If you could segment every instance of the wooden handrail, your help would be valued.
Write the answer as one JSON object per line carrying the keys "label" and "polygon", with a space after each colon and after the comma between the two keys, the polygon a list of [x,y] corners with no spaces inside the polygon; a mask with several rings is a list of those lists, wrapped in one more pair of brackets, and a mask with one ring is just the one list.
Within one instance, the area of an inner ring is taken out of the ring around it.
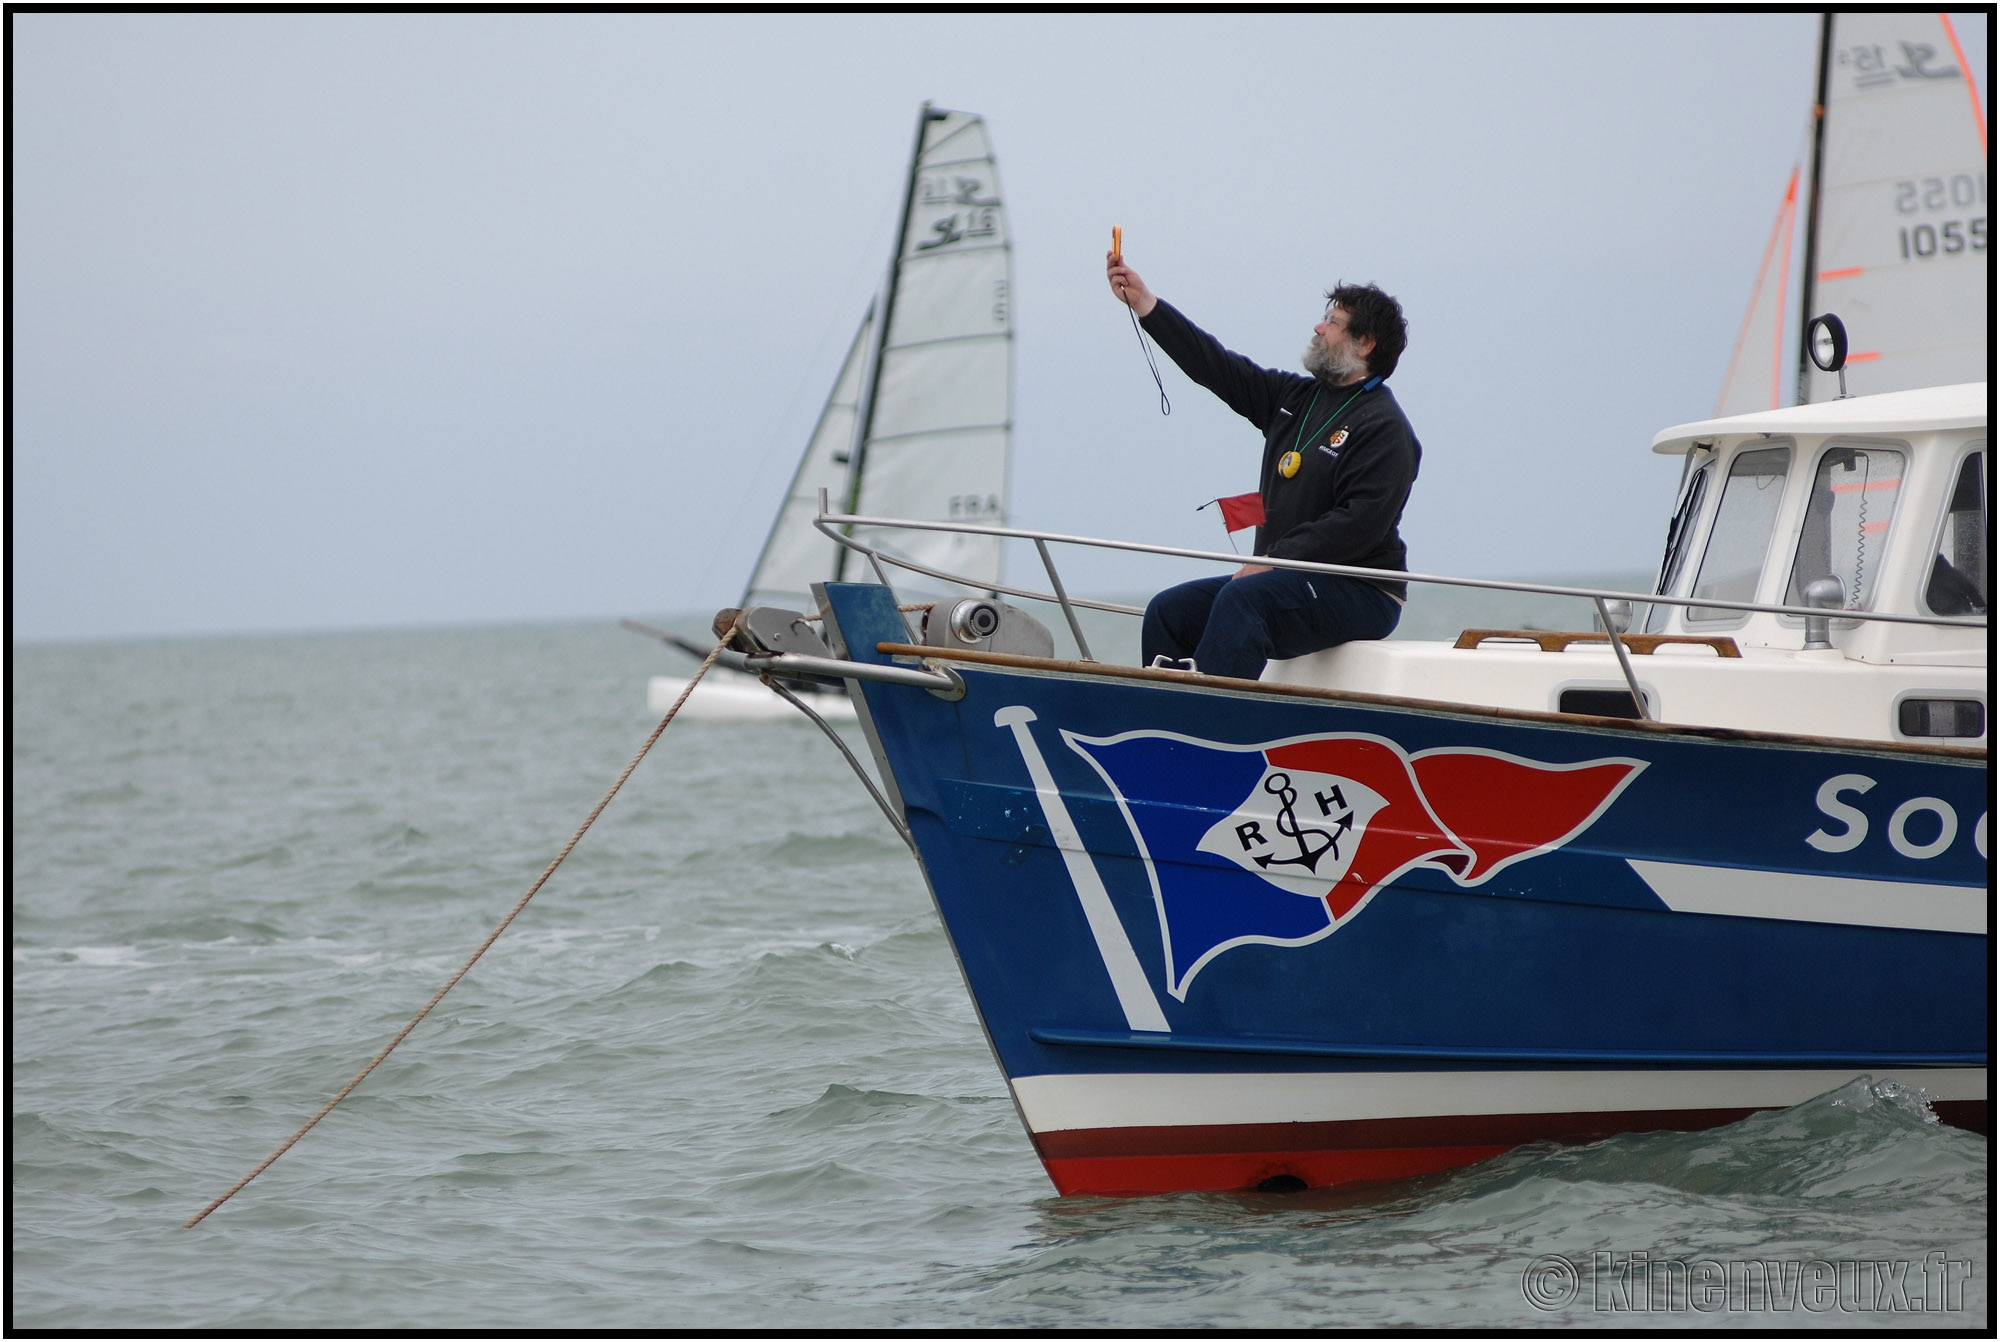
{"label": "wooden handrail", "polygon": [[[1609,643],[1608,636],[1601,632],[1573,632],[1534,630],[1469,629],[1462,632],[1453,646],[1459,649],[1475,648],[1488,639],[1509,639],[1535,642],[1542,651],[1559,652],[1576,643]],[[1708,646],[1723,658],[1741,658],[1741,652],[1733,638],[1722,636],[1623,634],[1621,640],[1629,651],[1638,654],[1651,654],[1661,645],[1680,644]]]}

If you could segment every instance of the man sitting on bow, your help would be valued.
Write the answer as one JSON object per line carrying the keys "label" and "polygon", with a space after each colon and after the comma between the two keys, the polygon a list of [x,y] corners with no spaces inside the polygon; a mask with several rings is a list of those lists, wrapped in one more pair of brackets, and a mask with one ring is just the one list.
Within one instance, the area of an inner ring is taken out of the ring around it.
{"label": "man sitting on bow", "polygon": [[[1406,324],[1397,301],[1371,284],[1336,286],[1303,358],[1307,376],[1265,368],[1228,349],[1159,298],[1115,252],[1106,258],[1111,289],[1184,372],[1257,427],[1266,437],[1259,481],[1264,520],[1255,533],[1253,555],[1400,571],[1408,566],[1397,526],[1419,467],[1421,447],[1386,383],[1406,345]],[[1384,638],[1396,627],[1408,584],[1302,572],[1251,562],[1230,575],[1190,581],[1162,592],[1148,604],[1142,632],[1142,663],[1187,666],[1206,674],[1256,680],[1269,660],[1293,658],[1351,641]]]}

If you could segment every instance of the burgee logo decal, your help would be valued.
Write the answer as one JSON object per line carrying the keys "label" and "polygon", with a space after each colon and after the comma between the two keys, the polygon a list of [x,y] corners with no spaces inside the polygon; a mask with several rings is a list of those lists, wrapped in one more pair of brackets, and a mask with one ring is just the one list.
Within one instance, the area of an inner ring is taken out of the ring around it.
{"label": "burgee logo decal", "polygon": [[1134,836],[1153,889],[1170,992],[1183,1001],[1195,976],[1216,955],[1241,944],[1294,946],[1312,943],[1347,925],[1393,878],[1420,865],[1442,870],[1460,887],[1476,887],[1512,864],[1561,847],[1588,828],[1646,765],[1640,760],[1614,756],[1569,764],[1547,764],[1489,750],[1444,747],[1409,754],[1388,739],[1362,734],[1324,735],[1239,747],[1150,729],[1097,739],[1063,731],[1062,736],[1107,782]]}

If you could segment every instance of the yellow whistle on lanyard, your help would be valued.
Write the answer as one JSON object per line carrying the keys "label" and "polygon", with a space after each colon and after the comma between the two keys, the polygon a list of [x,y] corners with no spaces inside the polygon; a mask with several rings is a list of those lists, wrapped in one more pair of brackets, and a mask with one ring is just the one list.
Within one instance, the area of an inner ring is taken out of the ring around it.
{"label": "yellow whistle on lanyard", "polygon": [[1112,254],[1114,263],[1122,263],[1122,227],[1113,225],[1112,234]]}

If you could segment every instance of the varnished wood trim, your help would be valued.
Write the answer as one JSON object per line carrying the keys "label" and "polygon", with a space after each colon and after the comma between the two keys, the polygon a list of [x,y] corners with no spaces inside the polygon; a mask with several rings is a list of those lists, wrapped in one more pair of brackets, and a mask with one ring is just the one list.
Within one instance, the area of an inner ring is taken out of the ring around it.
{"label": "varnished wood trim", "polygon": [[[1576,643],[1609,643],[1608,635],[1600,633],[1506,629],[1469,629],[1462,632],[1453,645],[1454,649],[1474,649],[1487,639],[1508,639],[1534,641],[1544,652],[1559,652]],[[1645,655],[1666,644],[1696,645],[1710,647],[1722,658],[1741,658],[1740,649],[1733,638],[1725,636],[1666,635],[1637,634],[1621,636],[1621,640],[1632,653]]]}

